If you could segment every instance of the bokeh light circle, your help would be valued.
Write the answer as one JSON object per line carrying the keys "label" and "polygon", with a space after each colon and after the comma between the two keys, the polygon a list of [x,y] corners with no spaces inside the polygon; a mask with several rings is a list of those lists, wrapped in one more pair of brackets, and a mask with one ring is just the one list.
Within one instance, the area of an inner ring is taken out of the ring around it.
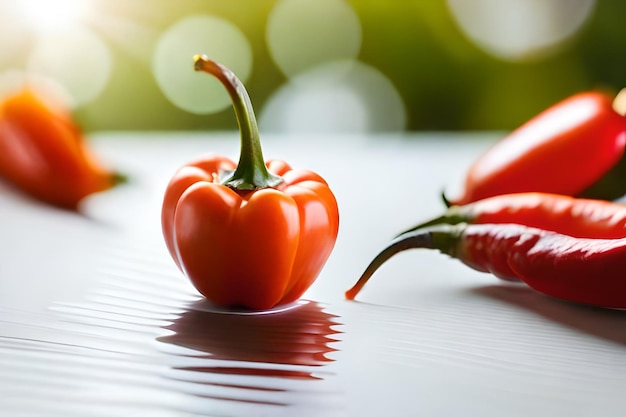
{"label": "bokeh light circle", "polygon": [[545,54],[575,34],[582,26],[591,14],[595,5],[595,0],[545,0],[539,1],[517,0],[447,0],[449,10],[461,29],[475,44],[488,53],[499,58],[512,61],[521,60]]}
{"label": "bokeh light circle", "polygon": [[46,35],[53,32],[65,30],[68,27],[84,19],[91,5],[89,0],[22,0],[13,3],[19,18],[23,21],[26,26],[30,27],[39,34]]}
{"label": "bokeh light circle", "polygon": [[108,46],[93,32],[81,26],[76,26],[65,30],[47,34],[45,37],[39,37],[36,44],[29,57],[27,68],[29,73],[53,79],[63,86],[70,98],[69,104],[73,109],[96,99],[102,92],[108,83],[112,68],[112,57]]}
{"label": "bokeh light circle", "polygon": [[357,61],[345,60],[325,64],[314,68],[295,77],[273,94],[262,110],[260,117],[260,126],[263,131],[305,133],[350,133],[395,132],[404,130],[406,126],[406,110],[402,99],[396,88],[387,77],[375,68]]}
{"label": "bokeh light circle", "polygon": [[31,47],[31,43],[33,36],[23,24],[17,19],[11,15],[12,11],[10,7],[6,4],[0,3],[0,14],[3,18],[0,27],[0,68],[5,69],[14,64],[24,57],[25,52]]}
{"label": "bokeh light circle", "polygon": [[359,19],[355,12],[349,4],[342,0],[281,0],[275,6],[268,19],[266,34],[266,38],[270,53],[274,61],[284,74],[290,77],[323,63],[344,59],[352,59],[356,58],[361,48],[362,32]]}
{"label": "bokeh light circle", "polygon": [[228,67],[244,82],[249,77],[252,67],[252,49],[244,34],[235,25],[224,19],[210,15],[194,15],[183,19],[173,24],[159,38],[153,57],[152,67],[156,80],[164,95],[176,106],[191,113],[206,114],[218,112],[231,105],[229,96],[217,80],[207,74],[195,72],[193,68],[193,55],[204,54]]}

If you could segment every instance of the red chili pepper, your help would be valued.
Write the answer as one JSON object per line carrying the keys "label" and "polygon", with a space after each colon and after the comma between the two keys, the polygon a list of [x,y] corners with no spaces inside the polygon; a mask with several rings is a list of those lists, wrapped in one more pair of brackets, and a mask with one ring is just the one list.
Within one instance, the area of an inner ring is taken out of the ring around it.
{"label": "red chili pepper", "polygon": [[612,98],[600,92],[585,92],[573,96],[551,107],[533,118],[496,143],[471,165],[466,175],[463,194],[459,197],[448,201],[453,205],[462,205],[494,195],[536,191],[576,196],[594,184],[622,158],[626,141],[626,118],[614,111]]}
{"label": "red chili pepper", "polygon": [[616,308],[626,308],[626,239],[597,239],[577,238],[557,233],[515,224],[493,224],[477,225],[460,224],[452,226],[447,225],[410,232],[400,236],[375,257],[358,281],[346,294],[346,298],[353,300],[375,271],[392,256],[407,249],[418,248],[436,249],[479,271],[488,272],[504,280],[520,280],[539,292],[559,299],[598,306]]}
{"label": "red chili pepper", "polygon": [[231,96],[241,133],[241,153],[238,165],[223,156],[207,155],[181,168],[174,176],[166,189],[162,210],[162,225],[165,242],[174,260],[195,286],[207,299],[220,306],[236,306],[254,309],[267,309],[297,300],[316,279],[332,250],[338,233],[338,210],[335,198],[325,181],[318,175],[310,171],[293,169],[285,162],[277,160],[264,163],[256,121],[248,94],[239,80],[230,70],[202,56],[195,56],[195,69],[204,71],[218,78]]}
{"label": "red chili pepper", "polygon": [[80,201],[88,195],[109,189],[124,178],[100,165],[88,148],[77,126],[72,120],[68,111],[60,105],[56,107],[42,101],[33,90],[24,90],[0,103],[0,176],[7,180],[23,191],[44,202],[68,209],[76,209]]}
{"label": "red chili pepper", "polygon": [[602,200],[577,198],[561,195],[545,193],[519,193],[494,196],[473,202],[463,206],[452,206],[441,216],[420,224],[403,233],[441,224],[456,224],[461,223],[484,224],[491,224],[513,223],[552,231],[576,237],[595,238],[619,238],[626,237],[626,205]]}

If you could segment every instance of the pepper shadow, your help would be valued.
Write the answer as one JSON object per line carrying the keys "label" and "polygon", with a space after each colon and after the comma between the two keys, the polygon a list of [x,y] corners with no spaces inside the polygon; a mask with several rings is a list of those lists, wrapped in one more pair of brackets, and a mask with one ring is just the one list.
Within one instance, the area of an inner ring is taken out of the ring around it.
{"label": "pepper shadow", "polygon": [[626,346],[626,310],[604,308],[578,304],[549,297],[523,285],[505,285],[499,284],[479,287],[468,290],[475,294],[507,303],[539,315],[554,322],[584,333]]}
{"label": "pepper shadow", "polygon": [[[322,379],[319,368],[335,360],[328,355],[338,350],[330,344],[339,341],[333,336],[342,333],[334,328],[340,324],[336,315],[326,312],[321,304],[311,301],[301,301],[281,310],[266,312],[249,312],[218,310],[205,300],[192,303],[185,312],[166,329],[172,331],[171,335],[158,338],[158,341],[193,350],[194,352],[178,353],[177,355],[195,359],[188,364],[182,363],[173,367],[174,369],[207,373],[215,375],[241,375],[298,379]],[[196,359],[205,359],[199,363]]]}

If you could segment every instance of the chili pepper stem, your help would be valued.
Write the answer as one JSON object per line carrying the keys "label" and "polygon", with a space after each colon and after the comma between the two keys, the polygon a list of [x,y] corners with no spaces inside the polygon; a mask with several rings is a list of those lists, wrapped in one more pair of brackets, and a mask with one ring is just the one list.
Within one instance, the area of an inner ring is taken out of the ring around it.
{"label": "chili pepper stem", "polygon": [[113,185],[117,185],[124,184],[129,182],[129,179],[127,175],[120,172],[113,172],[111,175],[111,181]]}
{"label": "chili pepper stem", "polygon": [[443,225],[443,226],[435,228],[410,231],[399,236],[395,239],[372,260],[354,286],[345,292],[346,299],[351,300],[355,298],[372,276],[385,262],[398,253],[411,249],[436,249],[444,253],[454,256],[455,252],[456,243],[464,228],[464,225],[455,226]]}
{"label": "chili pepper stem", "polygon": [[446,195],[445,192],[442,191],[440,195],[441,198],[446,208],[450,208],[453,205]]}
{"label": "chili pepper stem", "polygon": [[202,55],[194,55],[194,70],[208,73],[218,79],[226,89],[232,101],[240,132],[241,142],[240,157],[238,165],[234,172],[224,178],[220,179],[220,183],[234,189],[244,191],[277,186],[282,182],[282,178],[273,174],[266,168],[263,156],[257,123],[250,98],[243,84],[230,69]]}
{"label": "chili pepper stem", "polygon": [[416,225],[402,232],[394,237],[397,238],[404,235],[414,231],[440,225],[455,225],[460,223],[464,223],[468,221],[468,216],[463,214],[458,206],[451,206],[443,215],[436,217],[432,219]]}

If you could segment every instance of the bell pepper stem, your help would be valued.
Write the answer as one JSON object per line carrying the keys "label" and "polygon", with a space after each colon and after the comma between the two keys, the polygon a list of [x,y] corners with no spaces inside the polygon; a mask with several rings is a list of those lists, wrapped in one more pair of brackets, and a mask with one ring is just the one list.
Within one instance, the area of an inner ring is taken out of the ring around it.
{"label": "bell pepper stem", "polygon": [[411,249],[435,249],[454,257],[456,245],[464,229],[464,225],[450,226],[452,225],[441,225],[443,226],[427,229],[421,229],[405,233],[397,237],[372,260],[360,277],[354,286],[345,292],[345,298],[352,301],[355,298],[372,276],[385,262],[398,253]]}
{"label": "bell pepper stem", "polygon": [[220,179],[220,183],[237,190],[247,191],[277,186],[283,181],[281,177],[273,174],[265,166],[257,123],[250,98],[243,84],[230,69],[202,55],[194,55],[194,70],[205,72],[217,78],[226,89],[232,101],[240,132],[241,144],[239,162],[236,169],[229,175]]}

